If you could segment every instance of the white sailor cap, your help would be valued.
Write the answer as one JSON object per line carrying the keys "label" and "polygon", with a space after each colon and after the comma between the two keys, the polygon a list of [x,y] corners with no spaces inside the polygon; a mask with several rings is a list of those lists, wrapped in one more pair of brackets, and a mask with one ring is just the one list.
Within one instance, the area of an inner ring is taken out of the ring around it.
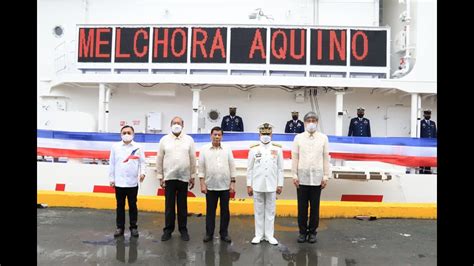
{"label": "white sailor cap", "polygon": [[272,125],[268,123],[264,123],[262,124],[258,127],[259,131],[259,133],[264,134],[270,134],[272,133],[273,125]]}

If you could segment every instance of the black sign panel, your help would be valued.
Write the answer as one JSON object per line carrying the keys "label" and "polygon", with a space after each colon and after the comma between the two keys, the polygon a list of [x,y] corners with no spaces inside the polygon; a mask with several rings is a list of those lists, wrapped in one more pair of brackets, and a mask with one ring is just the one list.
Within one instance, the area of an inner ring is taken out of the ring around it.
{"label": "black sign panel", "polygon": [[[310,65],[326,66],[346,66],[349,59],[352,66],[387,67],[387,29],[376,29],[286,28],[257,27],[251,28],[232,28],[230,32],[231,36],[230,51],[227,51],[227,27],[204,27],[182,26],[169,27],[163,26],[149,27],[103,27],[79,28],[78,45],[78,63],[111,63],[114,56],[114,62],[126,63],[225,63],[266,64],[268,55],[270,64],[306,65],[308,55]],[[115,38],[112,40],[113,30],[115,30]],[[116,48],[112,56],[112,47]]]}
{"label": "black sign panel", "polygon": [[385,31],[354,30],[351,30],[351,57],[350,66],[364,66],[385,67],[387,64],[387,32]]}
{"label": "black sign panel", "polygon": [[78,46],[78,62],[111,62],[112,35],[112,28],[108,27],[109,28],[79,28]]}
{"label": "black sign panel", "polygon": [[153,46],[152,63],[187,63],[187,37],[188,29],[183,27],[180,28],[156,27],[153,30]]}
{"label": "black sign panel", "polygon": [[231,28],[231,44],[230,59],[230,63],[249,63],[266,64],[266,57],[267,53],[266,49],[267,45],[266,38],[266,28]]}
{"label": "black sign panel", "polygon": [[271,28],[270,55],[270,64],[298,64],[302,65],[306,64],[306,55],[307,51],[306,46],[306,29],[295,29]]}
{"label": "black sign panel", "polygon": [[192,27],[191,54],[191,63],[226,63],[227,37],[227,28],[223,27],[215,28],[210,28]]}
{"label": "black sign panel", "polygon": [[135,62],[139,62],[144,63],[148,62],[149,48],[149,41],[150,35],[149,28],[127,28],[117,27],[115,34],[115,62],[124,63]]}
{"label": "black sign panel", "polygon": [[347,30],[340,30],[318,29],[311,29],[311,52],[310,65],[347,65],[347,46]]}

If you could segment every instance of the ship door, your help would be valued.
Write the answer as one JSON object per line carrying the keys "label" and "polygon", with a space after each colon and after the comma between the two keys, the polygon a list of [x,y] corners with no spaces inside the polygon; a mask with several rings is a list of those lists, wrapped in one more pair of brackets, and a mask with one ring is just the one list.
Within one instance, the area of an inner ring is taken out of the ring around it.
{"label": "ship door", "polygon": [[410,115],[411,111],[410,107],[404,106],[399,106],[391,106],[387,107],[386,118],[385,116],[386,126],[386,137],[410,137]]}

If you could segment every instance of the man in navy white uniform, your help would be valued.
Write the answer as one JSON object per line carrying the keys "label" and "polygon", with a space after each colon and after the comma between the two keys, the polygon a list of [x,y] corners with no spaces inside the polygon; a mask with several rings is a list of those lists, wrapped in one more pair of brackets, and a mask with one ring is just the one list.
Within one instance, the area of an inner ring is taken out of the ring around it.
{"label": "man in navy white uniform", "polygon": [[[437,131],[436,124],[434,121],[430,120],[431,116],[431,110],[429,109],[425,109],[424,112],[424,118],[420,123],[420,138],[437,138]],[[432,174],[431,167],[427,166],[422,166],[421,165],[419,174]]]}
{"label": "man in navy white uniform", "polygon": [[244,128],[243,121],[241,117],[236,115],[236,109],[238,109],[234,106],[230,106],[232,107],[229,107],[229,115],[223,117],[221,124],[221,128],[225,131],[232,131],[243,132]]}
{"label": "man in navy white uniform", "polygon": [[247,189],[248,195],[254,197],[255,236],[250,243],[257,244],[262,240],[266,240],[273,245],[279,244],[274,235],[275,203],[276,195],[282,192],[284,178],[283,175],[283,155],[281,145],[277,144],[271,142],[272,132],[272,125],[265,123],[259,127],[260,137],[260,143],[251,146],[248,157],[247,178]]}
{"label": "man in navy white uniform", "polygon": [[350,122],[348,136],[369,137],[371,137],[370,120],[364,117],[365,110],[362,106],[357,109],[357,116],[356,118],[352,118]]}
{"label": "man in navy white uniform", "polygon": [[304,132],[304,123],[300,120],[298,118],[298,114],[300,114],[296,111],[293,111],[292,114],[292,120],[287,121],[285,128],[285,133],[300,133]]}
{"label": "man in navy white uniform", "polygon": [[110,186],[115,188],[115,192],[117,204],[116,213],[116,224],[117,228],[113,237],[123,236],[125,225],[125,200],[128,199],[131,236],[138,237],[137,220],[138,211],[137,206],[138,180],[143,181],[145,177],[146,167],[143,148],[133,140],[134,136],[134,130],[132,126],[127,125],[122,127],[121,132],[122,141],[114,144],[111,149],[109,161],[109,176]]}

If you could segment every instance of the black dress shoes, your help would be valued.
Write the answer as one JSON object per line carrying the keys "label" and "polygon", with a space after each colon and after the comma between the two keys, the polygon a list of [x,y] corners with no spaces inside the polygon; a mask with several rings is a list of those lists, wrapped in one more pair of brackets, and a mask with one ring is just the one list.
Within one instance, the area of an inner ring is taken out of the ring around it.
{"label": "black dress shoes", "polygon": [[139,237],[139,233],[137,229],[138,228],[132,228],[131,230],[130,228],[131,234],[131,236],[134,237]]}
{"label": "black dress shoes", "polygon": [[171,239],[171,233],[164,233],[161,238],[161,241],[166,241],[170,239]]}
{"label": "black dress shoes", "polygon": [[306,240],[306,235],[304,234],[300,234],[297,240],[298,243],[304,243]]}
{"label": "black dress shoes", "polygon": [[317,242],[316,238],[316,234],[309,234],[308,241],[310,243],[315,243]]}
{"label": "black dress shoes", "polygon": [[114,237],[119,237],[124,235],[124,230],[120,228],[117,228],[115,232],[114,233]]}
{"label": "black dress shoes", "polygon": [[189,234],[186,232],[181,234],[181,239],[184,241],[189,241],[190,239]]}
{"label": "black dress shoes", "polygon": [[212,240],[213,238],[214,237],[210,235],[206,235],[203,240],[203,242],[208,242]]}
{"label": "black dress shoes", "polygon": [[230,237],[228,236],[221,236],[221,240],[227,243],[231,243],[232,241]]}

